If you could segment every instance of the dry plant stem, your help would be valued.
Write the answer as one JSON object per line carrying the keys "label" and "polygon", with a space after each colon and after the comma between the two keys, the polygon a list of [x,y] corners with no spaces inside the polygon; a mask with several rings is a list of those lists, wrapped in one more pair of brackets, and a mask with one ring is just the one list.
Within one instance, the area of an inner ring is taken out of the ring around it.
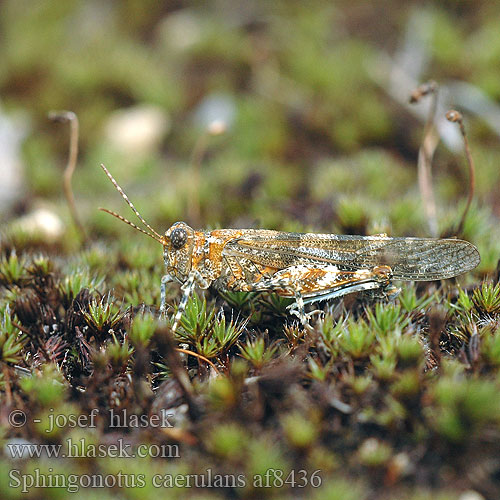
{"label": "dry plant stem", "polygon": [[12,394],[10,380],[8,368],[6,365],[2,365],[2,370],[4,378],[5,386],[6,404],[9,408],[10,407],[12,403]]}
{"label": "dry plant stem", "polygon": [[207,358],[199,354],[189,350],[181,348],[176,348],[176,351],[195,357],[202,360],[213,368],[217,374],[221,374],[220,373],[215,364]]}
{"label": "dry plant stem", "polygon": [[438,307],[434,307],[429,312],[429,332],[428,336],[429,340],[429,347],[431,355],[432,355],[437,369],[439,369],[441,365],[442,354],[441,351],[440,342],[441,332],[445,329],[447,317],[445,311]]}
{"label": "dry plant stem", "polygon": [[431,81],[421,86],[413,92],[410,98],[410,103],[417,103],[422,97],[431,94],[431,102],[429,112],[424,129],[423,138],[418,157],[418,175],[419,187],[425,210],[431,236],[436,237],[438,233],[437,214],[436,205],[432,181],[432,173],[431,169],[433,156],[439,141],[439,135],[434,123],[437,106],[438,88],[436,82]]}
{"label": "dry plant stem", "polygon": [[435,198],[432,183],[432,174],[431,169],[432,159],[436,148],[439,142],[439,135],[433,125],[425,137],[422,145],[419,151],[418,160],[418,170],[419,186],[425,209],[428,225],[430,235],[434,237],[438,236],[437,212]]}
{"label": "dry plant stem", "polygon": [[460,236],[462,232],[468,211],[469,211],[475,191],[475,165],[471,153],[466,133],[462,114],[455,110],[451,110],[447,112],[446,117],[449,121],[459,124],[460,129],[464,142],[464,146],[467,162],[469,174],[469,186],[467,203],[456,231],[456,235]]}
{"label": "dry plant stem", "polygon": [[204,131],[200,136],[194,146],[191,157],[190,162],[191,177],[189,185],[188,202],[187,210],[190,223],[195,227],[199,227],[201,218],[200,197],[200,174],[201,164],[208,145],[209,131]]}
{"label": "dry plant stem", "polygon": [[[13,321],[12,320],[12,325],[16,328],[22,332],[29,338],[33,341],[34,341],[33,335],[32,334],[30,330],[17,323]],[[39,348],[48,363],[52,360],[51,359],[43,343],[40,343]]]}
{"label": "dry plant stem", "polygon": [[196,401],[194,390],[186,370],[180,357],[176,343],[171,330],[168,326],[164,326],[156,331],[155,337],[158,345],[159,354],[165,358],[173,376],[179,384],[189,408],[189,414],[193,419],[197,419],[200,413],[199,406]]}
{"label": "dry plant stem", "polygon": [[49,113],[49,119],[61,123],[69,122],[70,126],[70,137],[68,161],[63,176],[63,186],[64,192],[70,211],[73,222],[81,236],[81,240],[85,242],[86,234],[83,225],[81,222],[76,208],[74,196],[72,189],[71,182],[74,171],[76,167],[78,154],[79,122],[77,116],[74,112],[68,111],[53,111]]}

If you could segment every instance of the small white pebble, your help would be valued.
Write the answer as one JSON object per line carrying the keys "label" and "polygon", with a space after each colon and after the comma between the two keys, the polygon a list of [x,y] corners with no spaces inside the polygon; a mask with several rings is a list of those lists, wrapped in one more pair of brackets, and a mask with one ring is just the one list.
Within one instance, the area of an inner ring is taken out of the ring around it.
{"label": "small white pebble", "polygon": [[62,236],[64,232],[64,225],[60,217],[54,212],[44,207],[35,209],[35,210],[20,218],[15,222],[15,226],[19,228],[23,232],[29,235],[36,235],[44,237],[48,243],[59,240]]}
{"label": "small white pebble", "polygon": [[213,120],[208,126],[208,130],[209,134],[216,136],[216,135],[220,135],[225,133],[227,128],[226,123],[222,120]]}
{"label": "small white pebble", "polygon": [[460,495],[458,500],[485,500],[483,496],[479,493],[473,490],[467,490]]}
{"label": "small white pebble", "polygon": [[159,24],[157,31],[160,44],[165,46],[169,52],[173,50],[180,52],[190,49],[194,46],[202,39],[204,27],[203,18],[195,13],[194,9],[188,9],[186,8],[170,14],[163,19]]}
{"label": "small white pebble", "polygon": [[236,118],[237,109],[232,95],[228,93],[215,92],[205,96],[195,110],[193,116],[194,124],[204,130],[213,135],[224,133],[231,128]]}
{"label": "small white pebble", "polygon": [[139,105],[128,108],[119,110],[112,113],[105,126],[105,135],[107,143],[121,153],[127,155],[141,156],[149,154],[155,151],[169,131],[171,126],[170,118],[167,112],[158,106],[148,105]]}

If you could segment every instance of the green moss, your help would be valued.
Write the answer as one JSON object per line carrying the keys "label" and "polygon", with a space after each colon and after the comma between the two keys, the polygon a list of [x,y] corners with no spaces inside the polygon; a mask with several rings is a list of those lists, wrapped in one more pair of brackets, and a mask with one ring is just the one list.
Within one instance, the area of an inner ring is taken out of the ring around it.
{"label": "green moss", "polygon": [[62,402],[66,392],[67,387],[62,374],[54,364],[46,364],[41,371],[35,374],[31,377],[26,377],[20,380],[20,385],[22,389],[33,403],[39,405],[43,408],[53,407]]}

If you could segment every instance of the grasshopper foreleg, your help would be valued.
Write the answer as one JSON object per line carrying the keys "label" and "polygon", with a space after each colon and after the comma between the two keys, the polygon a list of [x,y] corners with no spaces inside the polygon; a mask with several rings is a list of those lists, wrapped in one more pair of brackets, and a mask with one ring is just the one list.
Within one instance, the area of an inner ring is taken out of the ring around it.
{"label": "grasshopper foreleg", "polygon": [[208,288],[209,284],[205,278],[196,270],[191,272],[186,280],[181,287],[183,291],[183,295],[179,304],[177,312],[174,319],[174,323],[172,327],[172,332],[175,333],[179,325],[181,319],[186,307],[189,298],[193,290],[195,285],[197,285],[201,288],[204,289]]}
{"label": "grasshopper foreleg", "polygon": [[182,286],[181,288],[183,291],[183,295],[179,304],[177,312],[175,316],[174,321],[172,328],[172,332],[175,333],[180,322],[183,313],[186,307],[189,297],[193,290],[195,283],[196,273],[191,273],[188,278]]}
{"label": "grasshopper foreleg", "polygon": [[166,274],[162,276],[161,281],[161,295],[160,314],[160,318],[164,317],[166,313],[166,284],[174,280],[172,276],[170,274]]}

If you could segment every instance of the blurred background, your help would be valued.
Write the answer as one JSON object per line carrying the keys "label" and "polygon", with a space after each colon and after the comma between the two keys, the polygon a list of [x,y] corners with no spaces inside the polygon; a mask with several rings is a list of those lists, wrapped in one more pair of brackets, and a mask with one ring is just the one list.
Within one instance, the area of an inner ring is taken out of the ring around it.
{"label": "blurred background", "polygon": [[249,227],[304,231],[429,236],[429,230],[418,188],[417,159],[430,99],[410,107],[408,97],[416,86],[432,78],[440,84],[437,120],[440,139],[433,166],[439,233],[457,225],[467,197],[468,176],[459,129],[443,118],[450,106],[463,111],[477,169],[476,197],[463,234],[481,248],[483,273],[494,271],[500,250],[496,234],[500,212],[500,103],[500,3],[484,1],[395,2],[331,1],[241,1],[236,0],[147,2],[136,0],[111,1],[3,0],[0,7],[1,36],[0,41],[0,216],[4,229],[20,221],[25,231],[49,229],[46,238],[72,240],[74,231],[63,194],[62,178],[68,155],[69,126],[48,121],[49,110],[74,110],[80,121],[80,151],[73,184],[77,210],[90,237],[112,236],[129,239],[131,230],[96,209],[102,205],[126,215],[130,212],[98,165],[104,162],[151,225],[163,233],[175,220],[185,220],[196,228]]}

